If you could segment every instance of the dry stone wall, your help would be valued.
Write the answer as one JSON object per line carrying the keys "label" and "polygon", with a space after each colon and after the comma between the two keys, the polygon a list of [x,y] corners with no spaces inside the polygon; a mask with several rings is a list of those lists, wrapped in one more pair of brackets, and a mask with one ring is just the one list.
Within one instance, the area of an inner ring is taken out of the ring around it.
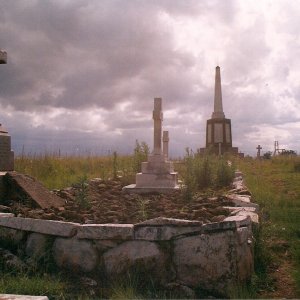
{"label": "dry stone wall", "polygon": [[[91,274],[101,273],[109,279],[113,279],[130,271],[140,272],[162,286],[170,286],[174,285],[194,289],[198,287],[219,295],[225,295],[230,286],[250,279],[253,271],[253,243],[252,226],[258,225],[257,206],[251,206],[250,195],[246,196],[249,201],[243,201],[246,195],[238,195],[246,188],[242,185],[229,192],[237,197],[239,207],[231,207],[231,215],[221,222],[204,224],[198,221],[158,218],[135,224],[90,224],[84,225],[59,221],[41,220],[17,217],[11,214],[0,214],[0,241],[11,240],[13,245],[20,247],[22,243],[26,255],[32,259],[39,258],[50,252],[57,266],[76,272],[81,272]],[[247,207],[243,208],[240,201],[245,202]]]}

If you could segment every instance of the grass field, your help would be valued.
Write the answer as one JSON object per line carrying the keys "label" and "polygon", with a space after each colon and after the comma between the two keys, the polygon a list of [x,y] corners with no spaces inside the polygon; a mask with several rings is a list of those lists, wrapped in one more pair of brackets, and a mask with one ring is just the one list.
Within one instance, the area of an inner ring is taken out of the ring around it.
{"label": "grass field", "polygon": [[[300,298],[300,158],[278,157],[268,160],[238,159],[234,161],[234,166],[238,167],[245,175],[246,184],[253,195],[253,200],[261,206],[261,223],[260,230],[256,236],[257,240],[255,258],[255,274],[250,286],[237,288],[231,297],[235,298]],[[138,153],[139,157],[129,156],[123,157],[115,155],[108,157],[59,157],[47,155],[32,157],[17,157],[15,162],[17,171],[28,174],[35,177],[44,183],[49,189],[57,189],[68,186],[84,176],[89,178],[98,177],[105,179],[112,178],[117,174],[123,175],[124,184],[134,181],[134,176],[139,164],[144,158]],[[191,186],[191,194],[202,186],[207,188],[207,181],[213,187],[218,186],[217,182],[231,176],[230,171],[224,166],[224,161],[217,158],[209,158],[205,161],[193,156],[187,155],[183,161],[176,166],[183,180]],[[133,293],[137,288],[122,286],[116,288],[110,298],[138,297]],[[61,281],[50,283],[59,290],[60,297],[49,285],[48,290],[58,299],[64,299],[65,286]],[[0,293],[8,290],[13,292],[14,288],[9,289],[8,281],[14,281],[8,275],[3,274],[0,284]],[[28,278],[21,275],[21,279],[25,282]],[[143,295],[138,292],[139,298]],[[32,285],[38,287],[39,283]]]}
{"label": "grass field", "polygon": [[243,171],[246,177],[246,183],[253,195],[254,201],[260,204],[261,210],[261,230],[262,248],[264,261],[260,261],[261,266],[257,266],[258,271],[263,278],[261,295],[265,298],[282,297],[291,298],[300,298],[300,167],[300,157],[277,157],[270,160],[240,160],[238,163],[239,168]]}

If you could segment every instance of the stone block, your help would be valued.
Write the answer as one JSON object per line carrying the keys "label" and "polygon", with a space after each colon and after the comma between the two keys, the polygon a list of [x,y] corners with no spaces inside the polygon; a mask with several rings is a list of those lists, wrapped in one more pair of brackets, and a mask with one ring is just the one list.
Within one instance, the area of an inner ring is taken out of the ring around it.
{"label": "stone block", "polygon": [[75,271],[92,272],[96,267],[98,263],[98,256],[97,251],[93,245],[91,241],[81,240],[74,238],[69,239],[63,238],[57,238],[54,242],[52,250],[54,259],[56,264],[60,267],[68,269]]}
{"label": "stone block", "polygon": [[75,223],[58,221],[48,220],[33,219],[29,218],[15,217],[0,217],[0,226],[27,231],[34,232],[51,235],[67,237],[75,236],[79,227],[79,224]]}
{"label": "stone block", "polygon": [[232,269],[234,259],[234,251],[232,251],[232,242],[234,239],[234,233],[230,231],[211,234],[205,234],[177,239],[174,243],[174,252],[173,259],[177,273],[177,279],[185,285],[192,287],[200,286],[204,289],[209,290],[215,290],[223,293],[223,290],[227,283],[231,278],[235,276],[235,270]]}
{"label": "stone block", "polygon": [[84,225],[81,225],[78,229],[77,238],[82,239],[95,239],[106,240],[110,239],[114,240],[129,240],[133,239],[133,224],[88,224]]}
{"label": "stone block", "polygon": [[12,244],[12,245],[16,246],[20,244],[24,238],[25,236],[25,232],[21,230],[18,230],[10,228],[4,227],[0,227],[0,245],[6,243]]}
{"label": "stone block", "polygon": [[253,273],[254,269],[253,245],[253,240],[252,231],[247,228],[243,227],[245,228],[240,228],[237,230],[238,240],[238,245],[236,248],[236,252],[237,272],[238,278],[240,282],[245,282],[245,281],[250,279]]}
{"label": "stone block", "polygon": [[257,212],[259,209],[259,205],[251,202],[251,196],[247,195],[228,194],[227,194],[226,197],[231,201],[237,206],[244,207],[253,207]]}
{"label": "stone block", "polygon": [[118,276],[126,275],[129,270],[134,271],[138,270],[143,272],[148,277],[163,284],[167,283],[174,278],[175,274],[172,269],[169,268],[167,264],[168,258],[165,253],[163,253],[156,243],[147,241],[127,241],[108,251],[103,254],[103,260],[106,273],[109,278],[114,278]]}
{"label": "stone block", "polygon": [[26,255],[30,257],[35,260],[39,259],[45,255],[48,249],[49,244],[47,236],[39,233],[31,233],[27,239],[26,244],[25,251]]}
{"label": "stone block", "polygon": [[137,188],[142,187],[147,188],[145,187],[156,188],[175,188],[177,185],[177,173],[173,172],[175,173],[164,173],[160,174],[140,173],[136,174],[136,186]]}

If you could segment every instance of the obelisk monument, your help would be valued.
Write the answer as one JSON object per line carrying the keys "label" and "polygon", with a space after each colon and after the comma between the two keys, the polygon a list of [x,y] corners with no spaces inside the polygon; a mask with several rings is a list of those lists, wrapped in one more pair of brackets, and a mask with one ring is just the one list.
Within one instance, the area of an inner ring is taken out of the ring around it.
{"label": "obelisk monument", "polygon": [[217,65],[215,72],[215,78],[214,101],[214,110],[212,114],[211,119],[207,120],[206,133],[206,148],[201,148],[199,152],[203,154],[206,153],[221,155],[227,153],[238,154],[238,147],[232,147],[232,139],[231,120],[226,118],[223,109],[221,79],[220,67]]}

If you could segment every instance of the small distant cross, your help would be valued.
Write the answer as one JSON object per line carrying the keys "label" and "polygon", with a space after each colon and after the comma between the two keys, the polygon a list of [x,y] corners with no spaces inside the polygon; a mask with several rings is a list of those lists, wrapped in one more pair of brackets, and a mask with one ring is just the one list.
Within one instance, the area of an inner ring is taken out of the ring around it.
{"label": "small distant cross", "polygon": [[260,158],[261,156],[260,153],[261,155],[260,151],[262,148],[259,144],[256,149],[257,149],[257,158],[261,159]]}

